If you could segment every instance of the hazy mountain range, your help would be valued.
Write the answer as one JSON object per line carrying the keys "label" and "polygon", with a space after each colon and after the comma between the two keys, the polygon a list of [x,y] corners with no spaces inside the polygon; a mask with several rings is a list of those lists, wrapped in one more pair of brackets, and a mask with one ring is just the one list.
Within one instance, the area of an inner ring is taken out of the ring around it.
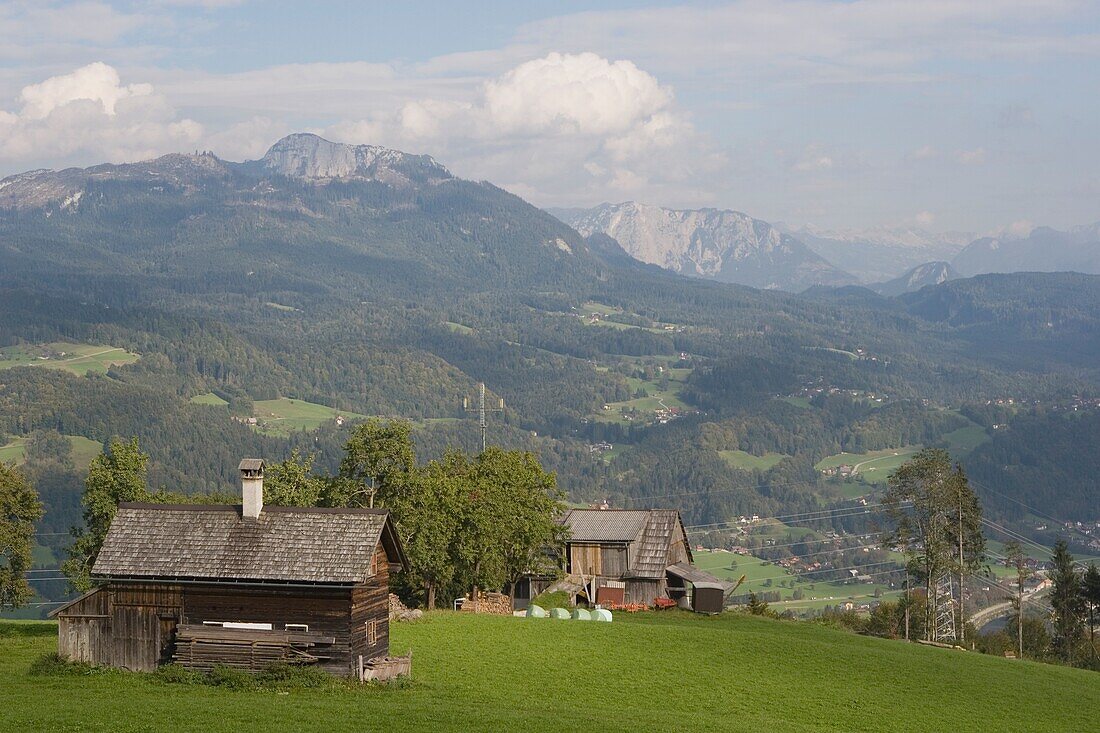
{"label": "hazy mountain range", "polygon": [[840,286],[858,283],[856,278],[832,265],[798,240],[766,222],[735,211],[713,209],[677,210],[631,202],[616,204],[603,204],[592,209],[559,209],[550,211],[585,236],[601,233],[613,238],[635,259],[687,275],[762,288],[799,291],[814,285]]}
{"label": "hazy mountain range", "polygon": [[599,233],[615,239],[633,258],[686,275],[762,288],[800,291],[810,287],[862,284],[882,293],[897,294],[962,276],[1023,271],[1100,273],[1100,223],[1063,232],[1040,226],[1027,236],[976,237],[966,232],[933,233],[919,228],[880,228],[864,230],[824,230],[811,227],[792,228],[781,223],[771,224],[736,211],[712,209],[688,210],[670,209],[633,202],[600,205],[590,209],[551,209],[552,213],[584,235]]}

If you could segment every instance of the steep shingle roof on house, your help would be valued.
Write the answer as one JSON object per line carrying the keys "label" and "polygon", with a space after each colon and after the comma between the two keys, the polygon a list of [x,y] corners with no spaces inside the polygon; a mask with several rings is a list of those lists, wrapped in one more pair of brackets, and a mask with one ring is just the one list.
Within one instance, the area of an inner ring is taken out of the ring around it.
{"label": "steep shingle roof on house", "polygon": [[634,541],[642,531],[649,518],[650,510],[601,510],[575,509],[567,512],[563,522],[570,528],[570,542],[589,543],[628,543]]}
{"label": "steep shingle roof on house", "polygon": [[242,519],[239,506],[121,504],[92,570],[94,576],[107,577],[353,584],[364,582],[371,574],[371,560],[379,541],[383,541],[391,558],[406,563],[386,510],[265,507],[258,519]]}

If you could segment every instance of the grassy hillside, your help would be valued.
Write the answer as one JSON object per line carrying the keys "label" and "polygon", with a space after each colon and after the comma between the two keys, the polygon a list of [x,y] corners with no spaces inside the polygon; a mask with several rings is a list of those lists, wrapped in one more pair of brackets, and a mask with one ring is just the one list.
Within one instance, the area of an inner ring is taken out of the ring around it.
{"label": "grassy hillside", "polygon": [[[438,612],[415,624],[394,626],[393,651],[415,650],[413,682],[388,689],[252,691],[172,684],[127,673],[40,677],[27,674],[33,659],[54,649],[56,631],[48,624],[0,626],[0,677],[4,682],[5,705],[0,706],[0,729],[31,731],[262,731],[465,730],[657,730],[776,731],[1085,730],[1094,725],[1100,690],[1095,673],[868,638],[810,625],[733,615],[711,618],[672,613],[623,616],[611,624],[461,616]],[[1029,699],[1042,702],[1024,715],[1006,702],[1026,690]]]}

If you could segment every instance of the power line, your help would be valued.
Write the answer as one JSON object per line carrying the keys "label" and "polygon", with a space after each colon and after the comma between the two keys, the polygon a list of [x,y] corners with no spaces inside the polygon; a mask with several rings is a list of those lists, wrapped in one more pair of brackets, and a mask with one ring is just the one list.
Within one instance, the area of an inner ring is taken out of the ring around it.
{"label": "power line", "polygon": [[873,504],[845,506],[769,517],[760,517],[742,523],[740,519],[723,521],[696,525],[687,525],[684,529],[695,530],[710,528],[719,529],[728,525],[747,524],[756,524],[764,522],[777,521],[785,523],[784,520],[799,521],[814,521],[818,519],[827,519],[832,518],[832,514],[843,512],[849,513],[853,515],[865,513],[878,513],[882,510],[874,512],[868,510],[884,506],[882,503]]}

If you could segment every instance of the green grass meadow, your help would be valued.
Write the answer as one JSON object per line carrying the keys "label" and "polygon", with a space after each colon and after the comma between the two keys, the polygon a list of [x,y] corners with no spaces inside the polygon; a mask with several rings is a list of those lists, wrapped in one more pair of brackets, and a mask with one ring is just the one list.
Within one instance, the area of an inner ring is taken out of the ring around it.
{"label": "green grass meadow", "polygon": [[830,456],[818,462],[815,466],[818,470],[837,467],[843,465],[850,465],[856,468],[858,472],[866,481],[876,483],[885,483],[889,475],[920,450],[922,446],[905,446],[898,448],[887,449],[858,454],[842,453]]}
{"label": "green grass meadow", "polygon": [[[75,466],[82,470],[87,468],[93,458],[102,451],[102,445],[98,442],[82,436],[70,436],[66,436],[72,446],[72,457]],[[0,446],[0,462],[6,462],[19,464],[23,462],[25,452],[26,438],[17,438],[3,446]]]}
{"label": "green grass meadow", "polygon": [[66,342],[55,342],[38,346],[14,346],[0,349],[0,370],[21,366],[35,366],[43,368],[60,369],[81,376],[91,373],[105,374],[111,366],[127,364],[137,361],[140,357],[121,348],[102,345],[77,344]]}
{"label": "green grass meadow", "polygon": [[281,398],[273,400],[254,401],[254,414],[260,422],[258,429],[262,432],[285,435],[298,431],[306,431],[315,429],[325,422],[333,420],[340,414],[347,419],[358,419],[366,416],[298,399]]}
{"label": "green grass meadow", "polygon": [[[0,624],[0,730],[132,733],[163,731],[216,733],[306,731],[546,731],[592,729],[602,731],[891,731],[1094,731],[1100,694],[1096,673],[864,637],[811,624],[759,619],[736,613],[707,618],[674,611],[617,616],[612,624],[432,613],[420,622],[393,625],[392,652],[414,651],[413,676],[408,684],[353,689],[329,687],[265,691],[169,683],[153,676],[114,671],[38,676],[29,673],[33,661],[56,648],[56,628],[50,624]],[[1005,703],[1024,694],[1039,704],[1026,708]]]}
{"label": "green grass meadow", "polygon": [[750,471],[754,470],[767,471],[788,456],[780,453],[767,453],[763,456],[756,456],[741,450],[720,450],[719,454],[730,466],[736,469]]}

